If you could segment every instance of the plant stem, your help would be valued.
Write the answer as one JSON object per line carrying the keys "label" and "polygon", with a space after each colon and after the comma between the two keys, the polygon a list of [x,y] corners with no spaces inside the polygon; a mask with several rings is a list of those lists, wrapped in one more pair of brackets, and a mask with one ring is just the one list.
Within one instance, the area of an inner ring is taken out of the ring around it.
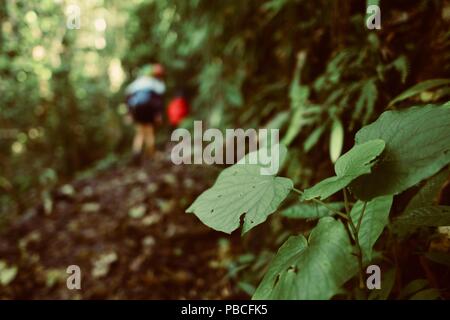
{"label": "plant stem", "polygon": [[343,189],[344,197],[344,203],[347,215],[351,214],[350,213],[349,204],[348,200],[347,189],[345,188]]}
{"label": "plant stem", "polygon": [[366,208],[367,202],[364,202],[362,211],[357,224],[356,229],[359,234],[360,227],[363,219],[363,218]]}
{"label": "plant stem", "polygon": [[[312,201],[321,205],[325,207],[337,215],[347,220],[348,220],[348,215],[347,215],[344,213],[337,211],[329,206],[324,202],[320,200],[314,198],[306,201]],[[293,188],[293,191],[303,196],[304,192],[296,188]]]}
{"label": "plant stem", "polygon": [[[363,254],[361,246],[359,240],[359,232],[362,221],[365,211],[367,203],[368,202],[364,202],[363,208],[359,218],[356,227],[349,213],[348,216],[349,225],[352,231],[354,237],[357,254],[359,269],[359,285],[360,289],[364,289],[364,280],[363,259]],[[347,204],[347,199],[345,191],[344,192],[345,201]]]}
{"label": "plant stem", "polygon": [[357,251],[356,253],[358,261],[359,271],[359,286],[362,290],[364,287],[364,279],[363,260],[363,256],[362,249],[359,242],[359,238],[358,231],[350,216],[349,217],[348,222],[353,234],[355,242],[356,249]]}

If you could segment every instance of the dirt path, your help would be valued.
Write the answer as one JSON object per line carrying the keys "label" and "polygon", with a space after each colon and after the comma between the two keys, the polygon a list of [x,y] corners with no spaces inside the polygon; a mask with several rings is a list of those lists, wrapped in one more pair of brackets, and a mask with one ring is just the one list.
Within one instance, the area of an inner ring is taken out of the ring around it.
{"label": "dirt path", "polygon": [[[0,298],[45,299],[77,298],[84,299],[158,299],[240,298],[244,296],[232,292],[234,287],[227,275],[227,261],[239,251],[239,235],[230,237],[211,230],[202,225],[195,216],[184,212],[184,208],[215,179],[216,172],[207,168],[176,166],[163,160],[151,162],[140,168],[127,166],[111,168],[99,173],[92,178],[76,181],[53,192],[51,214],[45,214],[44,205],[29,210],[12,224],[0,237],[0,260],[6,261],[7,265],[17,267],[17,274],[9,284],[0,286]],[[66,286],[66,268],[70,265],[78,265],[82,271],[82,290],[68,290]]]}

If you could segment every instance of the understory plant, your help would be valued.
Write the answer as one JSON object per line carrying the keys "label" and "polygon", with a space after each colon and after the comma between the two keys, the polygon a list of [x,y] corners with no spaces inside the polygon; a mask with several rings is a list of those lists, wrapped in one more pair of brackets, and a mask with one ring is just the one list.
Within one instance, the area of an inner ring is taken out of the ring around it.
{"label": "understory plant", "polygon": [[[218,231],[230,233],[242,226],[243,234],[265,221],[269,216],[279,210],[286,217],[301,219],[318,220],[314,228],[302,234],[290,236],[279,249],[269,265],[263,278],[253,295],[253,299],[329,299],[349,291],[356,292],[352,297],[373,298],[387,298],[395,280],[396,267],[382,271],[382,289],[368,294],[366,288],[366,267],[383,259],[383,254],[374,248],[382,233],[388,229],[389,235],[403,240],[420,229],[450,225],[450,206],[438,204],[437,197],[449,176],[448,165],[450,161],[450,102],[442,105],[417,106],[401,110],[386,111],[374,122],[362,128],[356,133],[354,146],[346,153],[339,157],[334,165],[335,175],[303,190],[295,187],[291,179],[274,175],[260,175],[261,165],[241,162],[223,170],[212,187],[201,194],[187,210],[195,214],[204,224]],[[439,297],[440,293],[435,289],[426,289],[427,283],[420,278],[405,286],[400,297],[406,298],[414,293],[426,297]],[[401,211],[392,216],[393,208],[397,198],[410,192],[414,191],[406,205],[399,204]],[[295,194],[296,203],[280,210],[281,203],[290,195]],[[282,158],[288,157],[286,147],[281,143],[278,148]],[[343,202],[331,201],[340,195]]]}

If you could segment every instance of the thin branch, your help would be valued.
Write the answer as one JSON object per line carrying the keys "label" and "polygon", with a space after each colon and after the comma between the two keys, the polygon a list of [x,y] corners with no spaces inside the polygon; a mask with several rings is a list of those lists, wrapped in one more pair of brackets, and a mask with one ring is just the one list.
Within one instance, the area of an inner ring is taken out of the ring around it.
{"label": "thin branch", "polygon": [[364,280],[363,259],[363,254],[361,246],[359,240],[359,231],[361,224],[363,215],[364,215],[367,202],[364,202],[364,205],[356,227],[349,213],[348,217],[349,225],[352,231],[354,237],[356,249],[357,249],[357,254],[359,269],[359,286],[362,290],[364,287]]}
{"label": "thin branch", "polygon": [[351,214],[350,213],[348,198],[347,191],[345,187],[343,190],[344,198],[344,202],[347,215]]}
{"label": "thin branch", "polygon": [[364,202],[362,212],[360,216],[356,227],[356,231],[359,233],[360,228],[363,218],[366,208],[367,202]]}

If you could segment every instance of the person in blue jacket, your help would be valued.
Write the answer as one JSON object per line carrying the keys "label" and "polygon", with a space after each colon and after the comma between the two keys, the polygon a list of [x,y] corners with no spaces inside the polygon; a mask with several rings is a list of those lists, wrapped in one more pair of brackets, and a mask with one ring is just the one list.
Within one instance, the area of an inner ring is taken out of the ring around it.
{"label": "person in blue jacket", "polygon": [[162,115],[164,111],[164,102],[163,98],[166,88],[163,81],[164,69],[160,64],[145,65],[141,70],[140,74],[136,80],[126,87],[125,91],[128,110],[136,126],[135,136],[133,141],[132,150],[134,159],[139,159],[142,153],[152,156],[155,150],[155,125],[162,122]]}

